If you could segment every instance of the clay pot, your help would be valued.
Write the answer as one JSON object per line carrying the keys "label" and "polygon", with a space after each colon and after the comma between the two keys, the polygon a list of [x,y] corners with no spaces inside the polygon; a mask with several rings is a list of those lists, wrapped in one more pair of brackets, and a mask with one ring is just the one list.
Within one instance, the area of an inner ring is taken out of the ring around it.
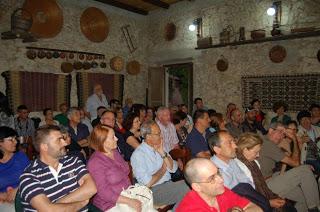
{"label": "clay pot", "polygon": [[42,50],[38,51],[38,55],[37,53],[38,58],[43,59],[46,55],[46,53]]}
{"label": "clay pot", "polygon": [[46,57],[47,59],[51,59],[53,57],[52,52],[48,51],[47,53],[46,51]]}
{"label": "clay pot", "polygon": [[69,59],[73,59],[74,58],[74,54],[73,53],[69,53]]}
{"label": "clay pot", "polygon": [[90,63],[86,61],[86,62],[83,63],[83,69],[86,70],[90,69],[91,67],[91,63]]}
{"label": "clay pot", "polygon": [[54,51],[52,55],[54,59],[55,58],[56,59],[60,57],[60,55],[58,51]]}
{"label": "clay pot", "polygon": [[106,66],[107,66],[105,62],[101,62],[100,65],[101,68],[106,68]]}
{"label": "clay pot", "polygon": [[84,54],[79,54],[79,59],[82,60],[85,58]]}
{"label": "clay pot", "polygon": [[91,68],[97,68],[98,67],[98,63],[94,61],[92,62],[91,63]]}
{"label": "clay pot", "polygon": [[36,58],[37,54],[34,50],[31,49],[27,51],[26,54],[28,58],[32,60]]}
{"label": "clay pot", "polygon": [[66,54],[63,52],[60,53],[60,58],[64,59],[65,57],[66,59]]}
{"label": "clay pot", "polygon": [[262,39],[260,38],[265,38],[266,34],[265,30],[259,29],[260,30],[255,30],[251,31],[251,37],[253,40]]}
{"label": "clay pot", "polygon": [[73,64],[74,69],[77,70],[81,70],[83,67],[83,63],[79,61],[75,61]]}
{"label": "clay pot", "polygon": [[63,62],[61,65],[61,71],[65,73],[71,73],[73,71],[73,67],[72,63],[68,62]]}

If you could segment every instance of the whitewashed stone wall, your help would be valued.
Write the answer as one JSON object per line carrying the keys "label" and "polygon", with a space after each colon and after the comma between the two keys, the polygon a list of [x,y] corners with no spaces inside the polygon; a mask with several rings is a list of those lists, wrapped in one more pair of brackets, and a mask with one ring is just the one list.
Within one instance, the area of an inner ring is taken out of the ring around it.
{"label": "whitewashed stone wall", "polygon": [[[142,65],[142,69],[139,75],[134,76],[127,74],[125,70],[119,73],[125,75],[124,92],[124,98],[131,97],[137,102],[145,103],[145,84],[147,73],[146,55],[143,48],[144,38],[144,32],[146,17],[121,10],[98,2],[82,0],[56,0],[62,9],[64,21],[62,31],[56,37],[49,39],[41,39],[37,42],[24,44],[21,40],[0,40],[0,47],[1,51],[0,58],[0,73],[8,70],[48,72],[53,73],[61,73],[60,66],[63,60],[59,59],[39,59],[31,60],[26,57],[26,46],[31,46],[47,48],[53,48],[101,53],[106,55],[106,62],[109,63],[109,59],[115,56],[122,56],[126,62],[133,59],[138,60]],[[108,16],[110,26],[109,30],[109,34],[105,41],[98,43],[90,42],[82,33],[80,27],[80,18],[83,11],[87,8],[92,6],[99,8]],[[10,31],[10,17],[12,12],[17,8],[22,6],[24,0],[0,0],[0,32]],[[139,49],[132,54],[130,54],[123,36],[122,35],[120,27],[130,23],[132,35]],[[71,105],[76,106],[77,102],[75,72],[72,75]],[[106,69],[98,68],[93,71],[104,73],[117,74],[108,65]],[[0,91],[5,92],[5,84],[4,79],[0,76]]]}
{"label": "whitewashed stone wall", "polygon": [[[196,43],[196,32],[188,32],[188,26],[194,18],[202,17],[204,36],[212,36],[215,44],[219,42],[219,34],[227,25],[231,25],[237,32],[240,26],[244,26],[246,30],[246,38],[250,40],[250,31],[257,29],[266,29],[269,35],[272,28],[272,17],[267,16],[266,11],[268,7],[272,4],[271,0],[197,0],[192,2],[184,1],[170,7],[168,11],[160,10],[153,12],[150,22],[157,23],[159,27],[154,24],[150,24],[149,31],[149,42],[147,47],[148,57],[150,64],[165,64],[169,59],[178,62],[184,60],[188,60],[194,62],[194,74],[193,79],[194,97],[198,96],[203,97],[205,104],[224,113],[227,102],[233,102],[241,107],[242,103],[241,96],[241,76],[245,75],[282,74],[287,74],[320,72],[320,64],[316,58],[316,54],[320,47],[320,37],[281,41],[246,45],[235,47],[228,47],[204,50],[194,50]],[[287,31],[295,27],[304,27],[313,26],[320,27],[320,4],[319,0],[284,0],[282,3],[283,16],[282,14],[282,28]],[[269,59],[269,50],[278,43],[287,49],[287,57],[282,63],[278,64],[272,63]],[[163,34],[165,23],[172,22],[177,25],[177,36],[175,40],[168,42],[162,37],[156,36]],[[216,62],[219,58],[222,55],[229,60],[229,69],[225,72],[219,72],[216,67]]]}

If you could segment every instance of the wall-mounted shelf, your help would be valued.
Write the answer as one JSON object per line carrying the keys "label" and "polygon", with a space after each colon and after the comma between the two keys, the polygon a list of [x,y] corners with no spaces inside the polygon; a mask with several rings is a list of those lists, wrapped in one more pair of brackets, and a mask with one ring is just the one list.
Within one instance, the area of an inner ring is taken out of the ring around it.
{"label": "wall-mounted shelf", "polygon": [[320,36],[320,30],[316,30],[316,31],[307,32],[299,33],[295,33],[287,35],[283,35],[271,37],[268,37],[255,40],[252,40],[238,41],[225,44],[219,44],[213,45],[206,47],[198,47],[196,48],[197,50],[213,48],[217,48],[229,46],[234,46],[250,44],[268,42],[272,41],[289,40],[303,38],[309,37],[313,37]]}

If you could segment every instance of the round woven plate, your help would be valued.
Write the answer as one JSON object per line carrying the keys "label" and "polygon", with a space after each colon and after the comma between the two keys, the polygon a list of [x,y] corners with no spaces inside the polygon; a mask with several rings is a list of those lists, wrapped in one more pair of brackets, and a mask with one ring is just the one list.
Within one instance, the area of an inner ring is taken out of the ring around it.
{"label": "round woven plate", "polygon": [[272,62],[276,63],[280,63],[285,59],[287,54],[286,55],[286,50],[283,46],[277,45],[273,47],[272,47],[269,53],[269,57]]}
{"label": "round woven plate", "polygon": [[140,71],[140,63],[138,61],[134,60],[127,63],[127,72],[132,75],[137,75]]}
{"label": "round woven plate", "polygon": [[105,40],[107,38],[109,30],[109,24],[107,16],[99,9],[94,7],[90,7],[85,10],[82,14],[80,20],[80,25],[82,33],[91,41],[94,42],[101,42]]}
{"label": "round woven plate", "polygon": [[122,71],[124,66],[124,61],[121,57],[117,56],[113,57],[110,61],[110,68],[115,71]]}
{"label": "round woven plate", "polygon": [[32,33],[36,36],[40,38],[50,38],[54,37],[61,31],[63,24],[63,13],[61,9],[58,5],[55,0],[25,0],[23,7],[23,9],[29,12],[32,16],[33,22],[30,31]]}

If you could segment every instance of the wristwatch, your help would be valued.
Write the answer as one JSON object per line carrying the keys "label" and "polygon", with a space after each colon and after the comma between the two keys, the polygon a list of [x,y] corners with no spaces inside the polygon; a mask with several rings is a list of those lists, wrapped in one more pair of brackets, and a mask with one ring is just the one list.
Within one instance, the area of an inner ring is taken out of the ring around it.
{"label": "wristwatch", "polygon": [[169,156],[168,155],[165,151],[165,153],[162,157],[161,155],[161,158],[164,159]]}

